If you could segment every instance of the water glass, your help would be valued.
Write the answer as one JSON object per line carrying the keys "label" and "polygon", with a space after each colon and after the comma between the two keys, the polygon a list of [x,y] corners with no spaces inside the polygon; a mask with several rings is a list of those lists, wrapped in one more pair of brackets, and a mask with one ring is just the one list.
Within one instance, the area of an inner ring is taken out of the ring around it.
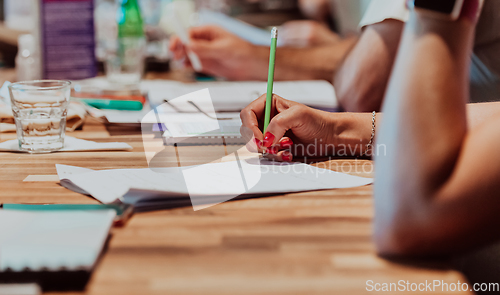
{"label": "water glass", "polygon": [[46,153],[56,151],[63,148],[66,125],[67,110],[69,102],[71,87],[71,82],[67,81],[53,80],[39,80],[13,83],[9,87],[12,107],[20,150],[26,151],[32,153]]}

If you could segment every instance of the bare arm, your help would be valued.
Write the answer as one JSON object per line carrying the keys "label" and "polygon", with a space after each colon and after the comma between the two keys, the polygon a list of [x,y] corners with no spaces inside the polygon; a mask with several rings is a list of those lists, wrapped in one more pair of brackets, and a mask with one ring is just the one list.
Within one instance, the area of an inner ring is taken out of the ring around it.
{"label": "bare arm", "polygon": [[398,48],[400,38],[404,23],[396,20],[387,20],[380,23],[369,26],[365,29],[359,41],[347,57],[336,74],[334,80],[336,92],[341,106],[347,111],[353,112],[380,111],[383,98]]}
{"label": "bare arm", "polygon": [[345,56],[352,48],[356,42],[357,38],[351,37],[330,45],[308,48],[279,48],[277,52],[276,63],[276,80],[291,80],[322,79],[332,82],[333,73],[337,70]]}
{"label": "bare arm", "polygon": [[[281,47],[277,49],[276,59],[275,80],[307,80],[322,79],[332,82],[331,80],[335,71],[339,66],[344,57],[356,42],[356,38],[351,37],[330,45],[307,48],[297,48]],[[268,67],[269,51],[269,47],[259,47],[255,46],[252,50],[253,57],[251,57],[253,71],[242,69],[255,76],[249,77],[243,77],[246,79],[250,78],[260,80],[266,80]]]}
{"label": "bare arm", "polygon": [[[194,27],[190,31],[191,39],[189,47],[201,60],[203,67],[203,72],[218,77],[224,77],[230,80],[258,80],[263,81],[267,80],[269,61],[269,47],[254,45],[234,35],[219,27],[213,26]],[[356,38],[348,38],[333,44],[308,48],[293,48],[281,47],[277,49],[275,77],[276,80],[297,80],[320,79],[331,81],[334,72],[339,66],[344,57],[356,42]],[[176,59],[185,58],[185,48],[177,36],[171,39],[170,48]]]}
{"label": "bare arm", "polygon": [[[500,133],[496,127],[500,122],[500,117],[493,114],[482,122],[476,118],[468,131],[466,116],[467,110],[469,57],[472,47],[474,23],[466,17],[454,23],[432,20],[413,13],[405,29],[400,50],[385,99],[384,106],[385,115],[377,143],[387,146],[386,154],[376,156],[376,172],[379,176],[375,186],[376,217],[375,224],[375,237],[379,251],[384,254],[396,254],[418,255],[443,254],[466,249],[490,241],[499,236],[497,228],[500,224],[498,216],[500,186],[498,180],[500,176],[500,157],[496,151],[500,141]],[[469,0],[468,10],[478,1]],[[485,112],[484,105],[478,105],[476,110]]]}
{"label": "bare arm", "polygon": [[[470,130],[475,129],[479,127],[486,122],[493,120],[497,117],[500,117],[500,101],[498,102],[472,103],[466,104],[467,124],[467,128]],[[373,116],[369,113],[359,113],[352,117],[356,120],[366,121]],[[377,113],[376,118],[378,123],[377,126],[377,135],[380,131],[380,127],[384,116],[383,113]],[[371,124],[364,124],[363,129],[371,129]],[[370,133],[365,130],[361,133],[370,135]],[[359,124],[356,126],[360,126]]]}

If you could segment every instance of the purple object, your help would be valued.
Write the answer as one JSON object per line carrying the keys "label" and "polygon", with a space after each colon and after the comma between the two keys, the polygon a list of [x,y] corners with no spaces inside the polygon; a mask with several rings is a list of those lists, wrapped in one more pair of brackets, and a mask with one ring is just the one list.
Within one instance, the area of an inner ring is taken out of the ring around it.
{"label": "purple object", "polygon": [[163,132],[167,130],[165,124],[161,123],[157,124],[154,124],[153,126],[153,130],[151,131],[155,132],[158,132],[162,131]]}
{"label": "purple object", "polygon": [[95,53],[94,12],[94,0],[40,0],[41,39],[43,75],[43,79],[68,79],[72,80],[89,78],[97,76],[97,67]]}

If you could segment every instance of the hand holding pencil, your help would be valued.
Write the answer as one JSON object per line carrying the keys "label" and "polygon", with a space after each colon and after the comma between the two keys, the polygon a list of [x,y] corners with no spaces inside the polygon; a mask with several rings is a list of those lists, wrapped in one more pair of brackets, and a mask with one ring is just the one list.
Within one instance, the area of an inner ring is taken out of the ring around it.
{"label": "hand holding pencil", "polygon": [[[287,100],[273,93],[274,64],[276,52],[277,30],[273,28],[270,55],[267,93],[262,96],[243,109],[240,115],[243,123],[241,133],[244,135],[248,134],[255,138],[255,143],[259,152],[264,153],[265,157],[279,161],[291,162],[294,156],[301,156],[314,157],[335,155],[341,145],[352,153],[362,154],[364,145],[369,142],[371,134],[371,113],[353,115],[349,113],[334,114],[310,108],[302,104]],[[252,143],[249,148],[256,147]]]}
{"label": "hand holding pencil", "polygon": [[[331,113],[314,109],[293,101],[287,100],[277,95],[273,95],[273,102],[271,110],[271,119],[265,133],[262,132],[264,124],[266,98],[265,94],[244,108],[240,115],[243,123],[241,133],[247,136],[249,141],[253,135],[259,152],[264,153],[265,157],[273,160],[289,162],[295,157],[312,157],[337,155],[342,156],[341,152],[361,154],[362,150],[369,141],[371,134],[371,122],[372,114],[368,113]],[[249,145],[250,150],[256,145]]]}

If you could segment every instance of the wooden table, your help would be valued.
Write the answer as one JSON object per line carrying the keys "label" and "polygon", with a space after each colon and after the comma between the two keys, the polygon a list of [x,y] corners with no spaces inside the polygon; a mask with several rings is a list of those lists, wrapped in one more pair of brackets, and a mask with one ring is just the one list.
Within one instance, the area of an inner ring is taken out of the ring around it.
{"label": "wooden table", "polygon": [[[446,268],[419,267],[392,262],[377,257],[371,238],[373,213],[372,186],[358,188],[291,194],[280,196],[229,202],[196,212],[191,207],[136,214],[124,228],[114,228],[108,250],[89,283],[85,294],[320,294],[366,294],[367,280],[382,283],[397,283],[401,280],[417,283],[443,279],[446,283],[467,282],[460,273]],[[97,169],[130,168],[147,168],[140,130],[107,127],[90,118],[83,129],[67,135],[95,141],[118,141],[130,143],[134,149],[130,152],[102,152],[58,153],[39,155],[0,153],[0,202],[49,203],[96,203],[93,199],[73,192],[60,186],[57,181],[55,163]],[[363,176],[371,176],[372,162],[351,159],[326,161],[321,164],[338,171],[351,169],[350,173]],[[191,154],[193,163],[201,161],[208,155],[216,153],[225,154],[224,148],[213,146],[203,147],[189,147],[185,154]],[[28,175],[53,175],[43,181],[23,182]],[[1,141],[16,138],[15,134],[1,134]],[[177,160],[173,158],[170,164],[177,165]],[[436,292],[432,294],[450,294],[446,292]]]}

